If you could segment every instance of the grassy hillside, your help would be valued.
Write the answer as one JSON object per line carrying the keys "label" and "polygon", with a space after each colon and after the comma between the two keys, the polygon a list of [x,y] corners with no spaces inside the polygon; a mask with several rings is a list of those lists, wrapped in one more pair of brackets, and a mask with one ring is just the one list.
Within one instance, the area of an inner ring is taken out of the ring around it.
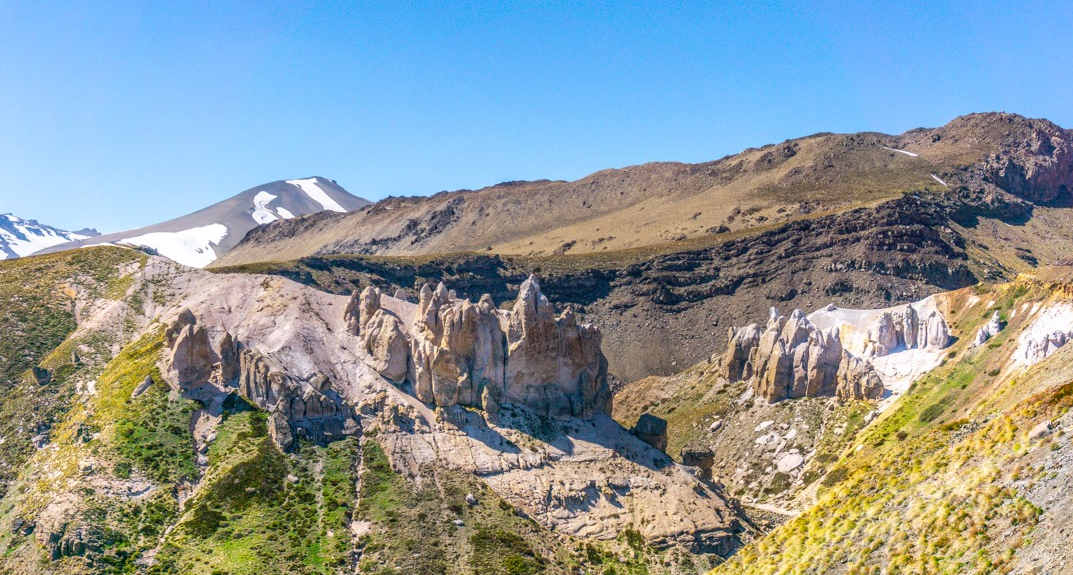
{"label": "grassy hillside", "polygon": [[[951,303],[959,338],[943,365],[915,384],[898,402],[859,434],[824,477],[816,504],[746,549],[712,573],[1007,573],[1033,552],[1044,561],[1036,567],[1057,568],[1066,552],[1054,543],[1054,515],[1065,516],[1064,501],[1054,496],[1068,476],[1073,447],[1068,440],[1073,400],[1073,349],[1065,348],[1025,372],[1008,366],[1020,330],[1024,328],[1034,304],[1052,299],[1051,291],[1031,281],[1001,286],[962,290]],[[976,328],[996,309],[1009,323],[1002,333],[977,349],[969,345]]]}
{"label": "grassy hillside", "polygon": [[128,249],[102,247],[12,260],[0,261],[0,361],[0,467],[0,495],[4,492],[17,471],[33,450],[34,438],[40,441],[68,408],[75,392],[74,380],[90,358],[77,357],[81,346],[83,355],[105,342],[76,342],[67,340],[77,326],[75,311],[77,306],[98,298],[117,300],[124,297],[132,267],[144,262],[145,255]]}

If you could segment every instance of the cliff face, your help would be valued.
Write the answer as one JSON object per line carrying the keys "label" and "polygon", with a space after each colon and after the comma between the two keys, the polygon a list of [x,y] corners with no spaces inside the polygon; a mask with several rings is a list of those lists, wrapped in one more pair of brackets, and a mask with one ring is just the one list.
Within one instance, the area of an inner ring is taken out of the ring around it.
{"label": "cliff face", "polygon": [[378,373],[399,384],[407,384],[420,401],[440,407],[462,406],[480,407],[494,414],[503,403],[518,404],[546,416],[583,415],[608,411],[610,397],[605,359],[600,349],[600,331],[589,324],[579,324],[575,315],[568,310],[557,316],[534,276],[524,281],[511,310],[497,310],[486,293],[477,304],[453,296],[441,282],[434,291],[426,285],[420,290],[419,301],[407,321],[381,305],[383,296],[375,286],[353,294],[348,305],[347,328],[362,339]]}

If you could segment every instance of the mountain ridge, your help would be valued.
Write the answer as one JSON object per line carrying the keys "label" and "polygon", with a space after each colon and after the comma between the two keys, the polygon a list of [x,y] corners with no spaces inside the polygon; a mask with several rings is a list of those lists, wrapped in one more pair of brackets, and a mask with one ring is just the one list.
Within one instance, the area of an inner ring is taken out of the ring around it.
{"label": "mountain ridge", "polygon": [[[222,266],[326,254],[410,255],[472,251],[517,255],[602,252],[752,229],[832,210],[844,210],[918,190],[945,190],[988,177],[998,184],[1017,175],[1005,169],[1003,162],[1051,153],[1064,167],[1070,163],[1069,132],[1046,120],[1001,113],[963,115],[938,128],[916,128],[899,135],[866,132],[847,134],[822,133],[755,148],[704,163],[655,162],[598,171],[575,181],[543,180],[506,182],[479,189],[441,192],[431,196],[388,197],[345,218],[305,222],[303,226],[269,226],[249,235],[216,265]],[[1028,163],[1023,169],[1056,172],[1056,166]],[[1067,143],[1054,150],[1049,138]],[[1020,149],[1022,143],[1034,145],[1035,149]]]}
{"label": "mountain ridge", "polygon": [[319,176],[303,179],[279,180],[255,186],[214,204],[179,217],[159,223],[50,247],[47,251],[52,252],[100,243],[122,243],[149,248],[191,267],[204,267],[240,241],[247,232],[260,225],[279,220],[287,220],[322,211],[343,212],[365,206],[369,201],[352,195],[333,181]]}
{"label": "mountain ridge", "polygon": [[101,235],[94,229],[88,228],[72,231],[63,230],[55,227],[43,224],[34,219],[25,219],[10,213],[1,213],[0,218],[0,259],[9,259],[26,256],[50,247],[73,241],[87,239]]}

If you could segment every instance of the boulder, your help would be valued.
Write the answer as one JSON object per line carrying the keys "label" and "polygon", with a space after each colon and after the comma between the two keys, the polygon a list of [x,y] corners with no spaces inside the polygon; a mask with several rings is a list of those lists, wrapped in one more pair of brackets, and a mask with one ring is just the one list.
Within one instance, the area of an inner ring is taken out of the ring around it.
{"label": "boulder", "polygon": [[639,418],[631,430],[631,432],[644,442],[661,451],[665,451],[667,444],[667,420],[648,413],[644,413]]}

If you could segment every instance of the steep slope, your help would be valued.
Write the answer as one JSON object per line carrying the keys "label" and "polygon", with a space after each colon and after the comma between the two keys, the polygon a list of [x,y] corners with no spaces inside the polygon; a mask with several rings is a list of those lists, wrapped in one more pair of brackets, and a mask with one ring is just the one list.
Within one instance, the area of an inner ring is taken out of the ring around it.
{"label": "steep slope", "polygon": [[597,331],[568,314],[556,315],[532,279],[509,311],[458,299],[441,285],[416,304],[370,291],[361,298],[330,295],[278,277],[207,273],[126,248],[100,247],[29,258],[5,265],[38,265],[65,271],[79,261],[116,262],[107,291],[92,291],[74,272],[70,288],[86,296],[76,329],[35,367],[23,372],[25,386],[57,382],[67,400],[53,410],[35,445],[10,467],[17,473],[0,504],[0,571],[15,573],[333,573],[361,566],[362,571],[450,573],[564,573],[604,567],[620,572],[689,573],[717,564],[756,533],[749,521],[718,486],[700,479],[612,421],[605,412],[607,384]]}
{"label": "steep slope", "polygon": [[26,220],[11,214],[0,214],[0,259],[9,259],[26,256],[53,246],[69,242],[87,239],[100,235],[95,230],[85,229],[72,232],[63,230],[39,223],[35,220]]}
{"label": "steep slope", "polygon": [[958,339],[940,367],[912,385],[898,400],[859,432],[827,466],[812,504],[806,505],[803,512],[736,556],[714,573],[870,573],[894,571],[906,573],[1066,573],[1073,564],[1068,547],[1068,481],[1073,469],[1073,453],[1068,434],[1072,424],[1073,348],[1064,345],[1073,333],[1073,309],[1068,268],[1057,277],[1026,276],[1011,284],[970,288],[949,294],[948,302]]}
{"label": "steep slope", "polygon": [[816,135],[755,149],[704,164],[656,163],[598,172],[575,182],[552,181],[510,182],[474,191],[445,192],[426,198],[390,198],[344,218],[332,218],[270,226],[255,233],[221,262],[220,266],[337,253],[408,255],[471,251],[526,255],[610,251],[746,230],[869,204],[916,190],[944,190],[986,181],[1037,202],[1050,202],[1069,188],[1066,173],[1073,162],[1068,132],[1044,120],[1031,120],[1006,113],[963,116],[940,128],[915,130],[896,136],[873,133]]}
{"label": "steep slope", "polygon": [[248,232],[258,226],[279,220],[289,220],[319,212],[344,213],[367,205],[368,201],[351,195],[333,181],[318,177],[304,179],[277,181],[251,188],[214,205],[172,220],[132,230],[108,234],[52,247],[48,252],[106,243],[122,244],[145,247],[182,264],[194,267],[204,267],[237,244]]}

